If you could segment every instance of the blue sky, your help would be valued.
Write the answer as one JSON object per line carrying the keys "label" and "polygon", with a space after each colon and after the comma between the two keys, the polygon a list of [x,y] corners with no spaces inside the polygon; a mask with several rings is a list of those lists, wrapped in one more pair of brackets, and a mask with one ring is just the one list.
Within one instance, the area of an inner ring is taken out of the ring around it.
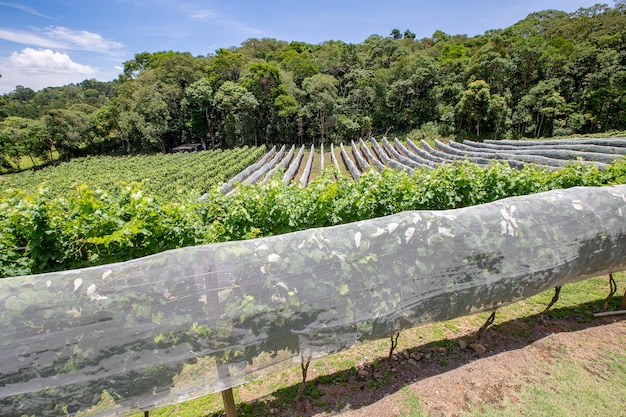
{"label": "blue sky", "polygon": [[13,91],[17,84],[38,90],[47,86],[57,86],[92,78],[102,81],[114,79],[119,75],[123,62],[133,58],[136,53],[169,50],[205,55],[223,47],[238,46],[247,39],[268,37],[288,41],[297,40],[316,44],[332,39],[359,44],[371,34],[387,36],[393,28],[410,29],[418,38],[428,37],[438,29],[450,34],[482,35],[486,30],[507,27],[535,11],[554,9],[571,12],[581,7],[589,7],[599,1],[573,0],[477,0],[471,1],[449,0],[376,1],[368,0],[265,1],[239,0],[224,1],[174,0],[0,0],[0,94]]}

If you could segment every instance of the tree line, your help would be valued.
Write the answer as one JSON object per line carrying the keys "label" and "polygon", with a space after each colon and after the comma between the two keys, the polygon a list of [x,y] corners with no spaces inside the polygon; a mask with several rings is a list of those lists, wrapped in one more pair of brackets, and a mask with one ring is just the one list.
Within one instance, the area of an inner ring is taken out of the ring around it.
{"label": "tree line", "polygon": [[61,160],[85,154],[114,153],[165,152],[182,143],[201,142],[208,148],[287,143],[335,143],[369,135],[427,133],[468,138],[521,138],[593,133],[626,130],[626,0],[617,0],[612,7],[602,3],[570,13],[554,10],[535,12],[508,28],[490,30],[480,36],[452,35],[437,31],[430,37],[420,39],[410,30],[393,29],[388,36],[372,35],[357,45],[333,39],[319,44],[263,38],[245,40],[239,47],[223,48],[204,56],[172,51],[136,53],[134,59],[126,62],[118,79],[108,82],[94,80],[36,91],[22,86],[0,97],[0,162],[5,170],[20,169],[19,162],[52,159],[57,151]]}

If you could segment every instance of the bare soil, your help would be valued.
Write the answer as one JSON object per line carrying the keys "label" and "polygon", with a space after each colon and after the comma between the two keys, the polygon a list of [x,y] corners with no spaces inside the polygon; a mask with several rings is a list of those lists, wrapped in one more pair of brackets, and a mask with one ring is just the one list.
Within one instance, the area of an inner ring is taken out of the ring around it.
{"label": "bare soil", "polygon": [[559,318],[536,316],[508,321],[489,328],[478,338],[475,328],[462,330],[459,337],[422,345],[396,352],[392,357],[361,361],[356,367],[330,375],[311,376],[303,401],[294,407],[293,394],[299,388],[297,383],[273,394],[271,398],[256,398],[253,392],[240,391],[241,399],[252,407],[245,415],[305,416],[309,417],[332,416],[350,417],[365,416],[401,416],[407,414],[403,402],[403,391],[410,390],[421,400],[422,406],[432,417],[456,416],[467,409],[488,403],[496,407],[506,399],[514,402],[522,384],[532,381],[546,373],[545,369],[554,359],[555,355],[565,353],[586,364],[585,368],[592,371],[601,365],[601,351],[625,352],[626,342],[626,317],[622,315],[593,319],[577,317]]}
{"label": "bare soil", "polygon": [[[436,366],[425,364],[421,371],[427,375],[408,386],[423,402],[423,408],[432,416],[456,416],[471,406],[478,407],[485,404],[490,404],[496,407],[506,399],[513,402],[517,400],[516,395],[523,383],[531,383],[545,373],[546,364],[551,363],[555,355],[565,353],[587,363],[588,371],[602,365],[595,362],[605,350],[620,352],[626,350],[626,322],[622,320],[608,319],[602,325],[580,329],[576,326],[572,326],[551,322],[538,325],[535,334],[536,340],[526,345],[520,340],[504,338],[493,332],[480,341],[487,349],[486,353],[463,364],[469,358],[458,348],[448,355],[450,371],[437,372]],[[380,400],[351,411],[340,414],[345,417],[368,416],[398,416],[403,413],[396,405],[402,403],[399,393],[392,393]]]}

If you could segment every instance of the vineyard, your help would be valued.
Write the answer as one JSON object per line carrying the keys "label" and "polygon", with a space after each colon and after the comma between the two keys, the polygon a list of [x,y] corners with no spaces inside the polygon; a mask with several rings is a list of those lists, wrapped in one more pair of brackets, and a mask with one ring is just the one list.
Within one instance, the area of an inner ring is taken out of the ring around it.
{"label": "vineyard", "polygon": [[[0,205],[0,277],[45,273],[0,281],[0,329],[7,337],[1,344],[3,373],[12,390],[0,399],[1,414],[12,415],[17,406],[40,415],[58,415],[54,403],[70,397],[81,411],[113,394],[115,407],[148,409],[241,384],[285,366],[293,357],[313,358],[350,348],[354,343],[388,337],[410,327],[489,310],[571,282],[625,268],[624,187],[626,180],[626,139],[585,139],[550,142],[419,143],[381,138],[328,147],[250,148],[153,157],[119,158],[120,168],[112,158],[86,159],[33,173],[3,178]],[[28,394],[33,377],[51,380],[49,389]],[[109,171],[119,178],[93,185]],[[15,354],[37,369],[26,372]]]}
{"label": "vineyard", "polygon": [[442,164],[469,162],[485,167],[494,162],[502,162],[513,168],[521,169],[528,164],[551,172],[574,162],[603,169],[626,154],[626,142],[625,138],[513,141],[504,140],[477,142],[466,140],[462,143],[451,141],[445,143],[434,139],[434,147],[422,139],[418,145],[409,139],[390,141],[384,137],[379,141],[375,139],[352,141],[347,145],[309,146],[274,147],[266,152],[265,147],[249,148],[249,147],[181,154],[161,154],[150,156],[88,157],[33,172],[29,171],[0,177],[0,190],[18,189],[31,194],[43,187],[49,197],[55,198],[70,193],[79,185],[118,194],[123,186],[140,183],[143,192],[168,200],[182,201],[205,193],[205,198],[212,187],[219,185],[222,193],[231,194],[237,184],[264,184],[280,173],[284,185],[292,183],[304,187],[320,176],[323,170],[332,170],[337,179],[342,175],[355,180],[368,171],[400,170],[412,175],[417,170],[432,169]]}
{"label": "vineyard", "polygon": [[[423,141],[421,148],[409,140],[404,143],[394,139],[394,146],[383,138],[379,144],[376,140],[329,147],[314,153],[314,147],[270,149],[251,148],[146,157],[108,158],[90,158],[38,171],[3,177],[0,204],[0,277],[69,269],[126,260],[184,246],[253,238],[380,217],[408,210],[459,208],[493,201],[511,196],[531,194],[558,188],[626,183],[625,139],[584,139],[559,142],[560,146],[573,147],[567,150],[555,148],[549,158],[542,147],[553,146],[550,142],[518,142],[514,145],[485,143],[492,150],[482,152],[483,157],[452,155],[442,164],[444,151],[436,151]],[[515,154],[519,160],[537,158],[546,164],[521,163],[504,158]],[[450,142],[446,147],[452,149],[462,145]],[[580,158],[574,162],[556,156]],[[520,147],[517,152],[503,147]],[[613,155],[611,163],[605,155]]]}
{"label": "vineyard", "polygon": [[183,154],[160,154],[148,156],[90,157],[76,159],[71,162],[33,172],[27,171],[17,174],[0,177],[0,190],[17,189],[34,194],[41,186],[45,189],[48,196],[53,198],[66,195],[82,184],[94,190],[99,189],[114,193],[119,192],[124,184],[140,183],[144,192],[169,200],[181,200],[192,194],[202,194],[214,186],[221,183],[253,163],[265,153],[265,147],[251,148],[240,148]]}
{"label": "vineyard", "polygon": [[[320,171],[329,167],[348,174],[356,180],[364,173],[372,169],[380,173],[387,169],[400,170],[412,174],[419,169],[431,169],[441,164],[468,161],[481,166],[487,166],[495,161],[503,162],[514,168],[521,168],[529,164],[551,171],[569,164],[573,161],[603,169],[616,160],[626,155],[626,139],[621,138],[605,139],[587,139],[528,141],[487,140],[483,143],[466,140],[462,143],[451,141],[446,144],[436,139],[433,147],[422,139],[419,146],[409,139],[404,143],[395,138],[392,144],[387,138],[383,137],[380,143],[373,137],[368,143],[361,138],[357,143],[351,141],[350,146],[339,145],[339,152],[331,143],[329,154],[325,157],[323,144],[318,154]],[[314,145],[310,148],[309,157],[303,162],[305,146],[301,146],[297,151],[294,144],[289,150],[283,145],[277,152],[275,146],[259,161],[230,179],[222,188],[222,192],[229,193],[233,191],[233,184],[244,183],[267,182],[279,168],[285,172],[282,179],[285,184],[294,181],[305,187],[312,179],[311,174],[314,161]],[[301,175],[296,178],[298,171]]]}

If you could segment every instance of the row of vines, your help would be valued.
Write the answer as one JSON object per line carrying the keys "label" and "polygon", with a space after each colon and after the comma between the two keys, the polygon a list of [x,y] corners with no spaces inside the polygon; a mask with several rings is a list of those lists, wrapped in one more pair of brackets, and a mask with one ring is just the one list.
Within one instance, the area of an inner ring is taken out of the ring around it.
{"label": "row of vines", "polygon": [[532,164],[516,170],[506,163],[495,162],[482,166],[465,161],[439,165],[431,169],[414,170],[413,174],[400,170],[367,171],[354,180],[342,176],[335,168],[327,168],[304,188],[297,182],[284,183],[281,169],[263,184],[239,184],[236,192],[226,196],[218,186],[213,187],[202,199],[187,199],[181,201],[145,191],[146,183],[125,185],[114,192],[86,185],[55,192],[50,188],[33,191],[4,189],[0,202],[0,277],[69,269],[127,260],[174,248],[207,243],[246,239],[279,234],[316,227],[328,226],[377,217],[414,209],[449,209],[485,203],[510,196],[530,194],[548,190],[583,185],[589,186],[626,183],[626,159],[619,159],[603,168],[574,161],[561,168],[549,170]]}
{"label": "row of vines", "polygon": [[79,158],[67,163],[33,172],[29,171],[0,177],[0,189],[4,194],[11,188],[33,193],[40,188],[44,188],[48,197],[53,198],[65,195],[81,184],[87,185],[92,190],[103,190],[116,194],[122,191],[124,184],[140,183],[143,192],[169,200],[181,201],[192,195],[199,195],[230,178],[260,158],[266,151],[265,147],[248,147],[181,154],[161,154],[111,157],[105,156]]}
{"label": "row of vines", "polygon": [[[615,160],[626,155],[626,138],[598,139],[576,139],[513,141],[502,140],[479,142],[466,140],[462,143],[451,141],[445,143],[434,139],[434,147],[422,139],[419,146],[408,138],[404,143],[395,138],[392,144],[385,136],[379,143],[373,136],[368,143],[362,139],[351,141],[350,146],[339,145],[340,158],[336,157],[334,145],[330,145],[331,166],[340,170],[339,159],[352,178],[357,179],[365,172],[371,169],[381,172],[387,169],[402,170],[412,175],[416,170],[433,168],[441,164],[468,161],[485,167],[494,161],[503,162],[514,168],[520,168],[530,164],[550,170],[566,166],[573,160],[602,169]],[[279,168],[284,170],[283,183],[299,180],[294,176],[303,162],[302,157],[305,147],[301,146],[298,157],[293,158],[296,149],[294,144],[287,153],[285,145],[277,152],[273,147],[258,164],[248,167],[230,180],[221,190],[226,193],[231,193],[236,183],[243,182],[248,184],[268,181]],[[309,182],[314,153],[313,145],[299,181],[303,187]],[[323,144],[320,149],[320,170],[326,167],[324,160],[324,149]]]}

